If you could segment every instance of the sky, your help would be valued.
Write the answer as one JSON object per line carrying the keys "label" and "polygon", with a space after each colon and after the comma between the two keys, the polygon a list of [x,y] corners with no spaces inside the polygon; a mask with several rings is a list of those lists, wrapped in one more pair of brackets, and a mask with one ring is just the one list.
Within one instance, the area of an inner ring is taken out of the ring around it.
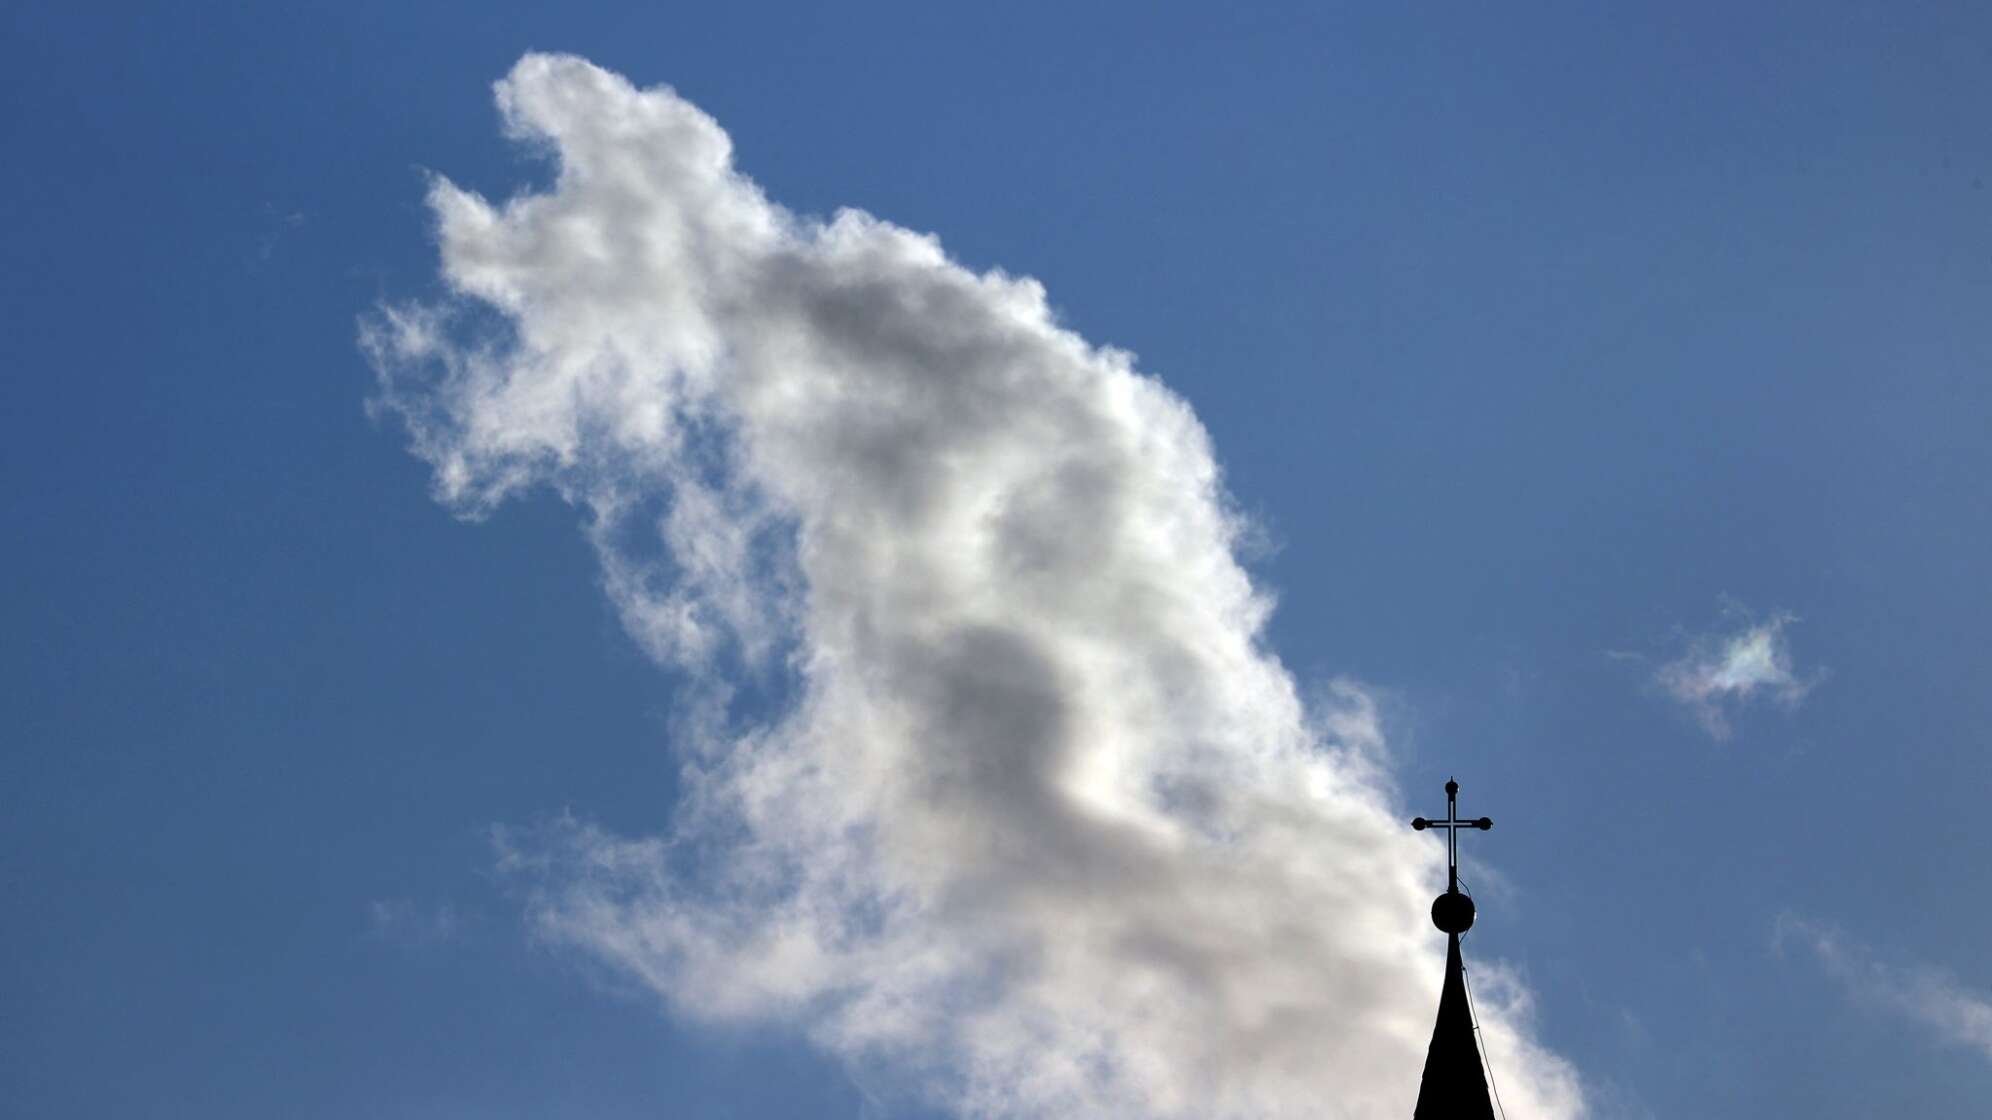
{"label": "sky", "polygon": [[1364,10],[1313,5],[1216,12],[1097,6],[656,9],[354,4],[314,10],[9,6],[0,126],[9,330],[0,335],[6,694],[0,794],[0,1097],[16,1115],[502,1117],[1384,1116],[1409,1112],[1445,949],[1424,915],[1445,858],[1407,819],[1442,814],[1445,779],[1497,827],[1460,845],[1480,918],[1465,943],[1498,1087],[1517,1117],[1967,1114],[1992,1092],[1985,790],[1992,462],[1992,155],[1979,122],[1992,87],[1992,21],[1969,5]]}

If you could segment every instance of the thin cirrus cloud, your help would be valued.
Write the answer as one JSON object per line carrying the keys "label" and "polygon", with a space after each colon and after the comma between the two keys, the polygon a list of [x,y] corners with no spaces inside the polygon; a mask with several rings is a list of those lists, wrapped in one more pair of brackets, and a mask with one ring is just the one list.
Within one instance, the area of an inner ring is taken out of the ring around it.
{"label": "thin cirrus cloud", "polygon": [[1840,984],[1857,1004],[1914,1021],[1948,1043],[1969,1047],[1992,1061],[1992,996],[1965,988],[1955,977],[1931,967],[1883,962],[1869,949],[1831,927],[1789,914],[1780,916],[1774,925],[1774,945],[1780,949],[1795,943],[1810,953],[1827,975]]}
{"label": "thin cirrus cloud", "polygon": [[1712,635],[1696,640],[1682,657],[1660,666],[1653,681],[1662,692],[1689,708],[1706,731],[1717,740],[1730,738],[1735,711],[1754,700],[1767,699],[1788,708],[1797,706],[1820,678],[1803,678],[1795,671],[1786,629],[1796,619],[1782,615],[1726,633]]}
{"label": "thin cirrus cloud", "polygon": [[426,946],[442,944],[457,939],[462,932],[462,922],[455,908],[447,903],[436,904],[420,903],[407,899],[376,899],[369,903],[366,910],[368,936],[376,940],[412,946]]}
{"label": "thin cirrus cloud", "polygon": [[[537,931],[653,989],[687,1021],[787,1025],[866,1076],[970,1115],[1220,1117],[1408,1115],[1432,1022],[1444,950],[1425,913],[1444,864],[1438,844],[1407,829],[1382,771],[1383,741],[1365,693],[1343,683],[1310,708],[1261,638],[1270,605],[1236,559],[1245,527],[1226,498],[1206,433],[1186,403],[1116,352],[1058,326],[1036,281],[957,266],[934,239],[852,210],[822,221],[786,212],[737,171],[719,124],[666,88],[641,89],[576,57],[527,55],[495,89],[508,133],[559,161],[554,187],[496,205],[441,178],[429,190],[450,300],[382,308],[361,330],[379,375],[378,406],[401,417],[442,501],[473,517],[528,487],[551,486],[577,508],[629,633],[686,682],[678,732],[686,774],[666,832],[633,838],[574,819],[502,834],[500,861],[526,895]],[[1526,989],[1492,962],[1476,971],[1486,1045],[1517,1115],[1572,1118],[1583,1106],[1574,1070],[1533,1040]]]}

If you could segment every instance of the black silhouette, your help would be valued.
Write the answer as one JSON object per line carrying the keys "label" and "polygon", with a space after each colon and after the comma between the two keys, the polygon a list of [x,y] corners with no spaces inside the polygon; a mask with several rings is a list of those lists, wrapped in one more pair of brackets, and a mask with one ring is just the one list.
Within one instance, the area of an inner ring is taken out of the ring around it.
{"label": "black silhouette", "polygon": [[1438,821],[1417,817],[1411,822],[1414,829],[1442,828],[1448,831],[1449,878],[1447,891],[1435,899],[1431,912],[1433,923],[1448,935],[1448,951],[1444,986],[1414,1116],[1415,1120],[1493,1120],[1494,1111],[1476,1037],[1477,1027],[1470,1003],[1460,947],[1460,935],[1472,927],[1476,910],[1469,896],[1458,891],[1457,838],[1459,829],[1492,829],[1492,819],[1460,820],[1456,810],[1457,781],[1447,781],[1448,818]]}

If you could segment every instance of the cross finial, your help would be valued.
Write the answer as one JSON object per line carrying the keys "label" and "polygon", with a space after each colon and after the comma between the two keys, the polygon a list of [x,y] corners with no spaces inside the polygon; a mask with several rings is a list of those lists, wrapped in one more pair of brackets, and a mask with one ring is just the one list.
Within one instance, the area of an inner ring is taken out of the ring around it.
{"label": "cross finial", "polygon": [[1433,918],[1436,925],[1450,933],[1461,933],[1471,926],[1473,919],[1473,906],[1458,890],[1457,859],[1457,836],[1460,829],[1490,830],[1492,826],[1491,818],[1483,817],[1473,820],[1464,820],[1458,817],[1456,805],[1458,783],[1450,778],[1445,787],[1448,800],[1448,817],[1444,820],[1429,820],[1423,817],[1414,818],[1411,823],[1413,828],[1421,831],[1431,828],[1444,828],[1448,834],[1448,892],[1434,903]]}

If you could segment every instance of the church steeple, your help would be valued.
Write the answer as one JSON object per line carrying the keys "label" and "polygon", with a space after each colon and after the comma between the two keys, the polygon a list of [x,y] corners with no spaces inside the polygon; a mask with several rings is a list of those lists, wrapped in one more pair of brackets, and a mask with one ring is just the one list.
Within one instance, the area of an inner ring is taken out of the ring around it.
{"label": "church steeple", "polygon": [[1448,950],[1444,985],[1413,1120],[1493,1120],[1494,1115],[1465,984],[1459,936],[1472,927],[1476,911],[1470,898],[1458,890],[1457,839],[1460,828],[1491,829],[1492,819],[1461,820],[1456,812],[1457,781],[1447,781],[1448,817],[1442,821],[1413,818],[1413,829],[1444,828],[1448,834],[1449,875],[1447,891],[1435,899],[1431,912],[1433,923],[1448,935]]}

